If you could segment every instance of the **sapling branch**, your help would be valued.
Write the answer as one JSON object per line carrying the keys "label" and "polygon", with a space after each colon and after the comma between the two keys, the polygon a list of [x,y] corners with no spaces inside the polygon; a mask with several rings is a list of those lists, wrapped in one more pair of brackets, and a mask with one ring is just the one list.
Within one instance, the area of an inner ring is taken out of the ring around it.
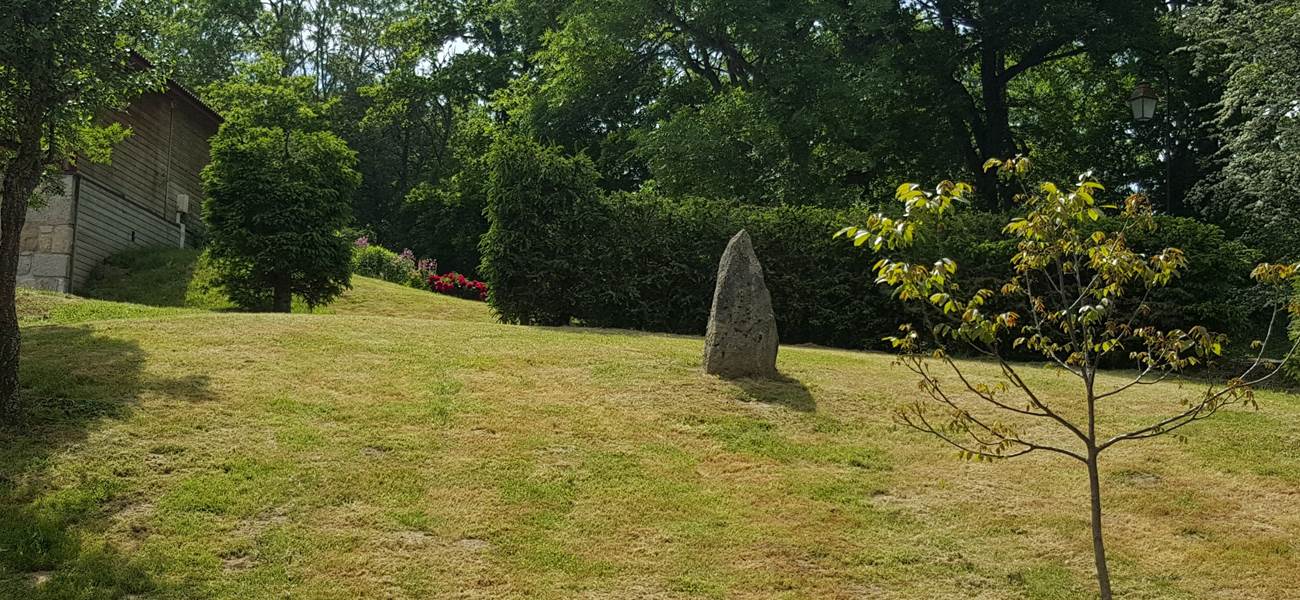
{"label": "sapling branch", "polygon": [[[1051,417],[1050,411],[1038,412],[1015,407],[996,400],[994,393],[982,390],[969,381],[961,370],[953,360],[945,356],[944,361],[968,390],[1000,409],[1019,414],[1037,417]],[[1038,402],[1031,394],[1031,404],[1042,409]]]}
{"label": "sapling branch", "polygon": [[[1283,359],[1269,372],[1252,380],[1246,380],[1240,377],[1231,379],[1223,389],[1215,391],[1212,384],[1199,401],[1183,412],[1167,418],[1155,424],[1133,431],[1115,436],[1098,446],[1099,451],[1123,441],[1155,437],[1175,430],[1195,421],[1206,419],[1215,414],[1223,407],[1239,404],[1254,404],[1253,387],[1276,375],[1282,369],[1282,365],[1295,353],[1300,344],[1299,339],[1291,348]],[[1263,361],[1260,355],[1245,373],[1250,373]]]}

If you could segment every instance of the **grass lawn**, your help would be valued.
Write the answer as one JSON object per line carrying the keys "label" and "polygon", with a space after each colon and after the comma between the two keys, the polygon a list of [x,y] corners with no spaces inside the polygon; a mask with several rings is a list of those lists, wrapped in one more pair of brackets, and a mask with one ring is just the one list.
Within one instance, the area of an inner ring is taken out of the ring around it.
{"label": "grass lawn", "polygon": [[[701,339],[594,330],[527,328],[491,323],[485,306],[361,279],[353,292],[326,314],[260,315],[102,303],[32,294],[47,307],[25,313],[23,376],[32,410],[23,429],[0,432],[0,597],[29,598],[894,598],[1069,599],[1089,597],[1092,570],[1083,466],[1050,455],[994,464],[960,462],[936,440],[891,426],[889,411],[919,394],[912,379],[886,355],[784,347],[779,362],[788,382],[724,382],[698,373]],[[1112,567],[1120,598],[1295,599],[1300,565],[1300,397],[1264,391],[1259,412],[1237,411],[1188,428],[1188,442],[1162,439],[1112,452],[1103,472]],[[1187,390],[1169,384],[1106,405],[1111,430],[1174,409]],[[1031,369],[1031,379],[1056,395],[1068,389],[1066,378]]]}

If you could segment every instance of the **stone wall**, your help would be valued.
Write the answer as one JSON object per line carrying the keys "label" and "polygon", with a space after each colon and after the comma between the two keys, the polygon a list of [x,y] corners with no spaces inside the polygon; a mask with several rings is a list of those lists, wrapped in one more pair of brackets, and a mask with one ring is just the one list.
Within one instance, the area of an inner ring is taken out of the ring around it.
{"label": "stone wall", "polygon": [[69,292],[71,285],[70,278],[74,243],[75,221],[74,183],[72,176],[65,176],[62,194],[50,197],[44,206],[38,209],[29,209],[26,222],[20,237],[20,252],[16,284],[23,287]]}

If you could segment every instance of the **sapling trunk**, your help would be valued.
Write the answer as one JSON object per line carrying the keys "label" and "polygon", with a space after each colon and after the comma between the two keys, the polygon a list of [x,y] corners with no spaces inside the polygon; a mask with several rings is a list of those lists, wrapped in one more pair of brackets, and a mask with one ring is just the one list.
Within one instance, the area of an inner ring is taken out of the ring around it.
{"label": "sapling trunk", "polygon": [[1108,565],[1105,553],[1103,535],[1101,497],[1098,466],[1098,454],[1096,448],[1090,448],[1087,464],[1089,475],[1091,517],[1090,521],[1095,562],[1101,600],[1112,600],[1112,595]]}

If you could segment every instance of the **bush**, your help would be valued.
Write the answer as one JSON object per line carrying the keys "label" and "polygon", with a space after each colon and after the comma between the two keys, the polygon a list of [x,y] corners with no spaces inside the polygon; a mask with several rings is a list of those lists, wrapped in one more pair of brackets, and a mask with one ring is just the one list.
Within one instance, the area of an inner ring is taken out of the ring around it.
{"label": "bush", "polygon": [[425,279],[417,268],[417,262],[409,250],[400,255],[381,246],[369,244],[364,237],[356,241],[352,262],[352,273],[413,287],[423,287]]}
{"label": "bush", "polygon": [[489,300],[505,321],[554,325],[567,324],[591,299],[585,295],[599,293],[597,288],[579,288],[589,273],[605,273],[605,268],[594,270],[607,246],[584,237],[600,233],[607,220],[601,208],[596,169],[585,156],[567,157],[556,147],[546,148],[530,140],[502,136],[489,151],[488,202],[489,229],[480,242],[482,261],[480,271],[490,287]]}
{"label": "bush", "polygon": [[430,288],[434,292],[472,300],[485,301],[488,296],[488,287],[484,282],[469,279],[460,273],[452,272],[443,275],[433,274],[429,276],[427,281]]}
{"label": "bush", "polygon": [[[490,229],[483,245],[486,280],[492,290],[488,299],[505,321],[532,324],[579,324],[699,335],[705,330],[719,260],[729,238],[742,228],[749,232],[764,268],[782,341],[854,348],[877,347],[903,323],[924,321],[876,285],[869,254],[830,238],[846,223],[861,222],[863,215],[850,211],[798,206],[757,207],[695,199],[668,199],[651,192],[601,194],[594,190],[596,177],[584,157],[567,158],[531,142],[504,140],[491,154],[492,172],[488,210]],[[1144,252],[1175,246],[1185,248],[1191,261],[1183,276],[1154,296],[1155,318],[1163,327],[1202,322],[1232,334],[1251,326],[1251,311],[1240,296],[1256,254],[1227,238],[1219,228],[1189,219],[1161,217],[1158,232],[1134,236],[1133,245]],[[978,285],[1006,279],[1015,244],[1001,233],[1006,215],[970,213],[954,220],[916,261],[932,261],[943,255],[955,258],[966,280]]]}
{"label": "bush", "polygon": [[438,275],[438,261],[431,259],[416,259],[414,253],[408,249],[399,254],[369,242],[368,236],[356,239],[352,263],[353,273],[435,292],[473,300],[483,301],[487,299],[488,286],[480,281],[472,280],[457,272]]}

